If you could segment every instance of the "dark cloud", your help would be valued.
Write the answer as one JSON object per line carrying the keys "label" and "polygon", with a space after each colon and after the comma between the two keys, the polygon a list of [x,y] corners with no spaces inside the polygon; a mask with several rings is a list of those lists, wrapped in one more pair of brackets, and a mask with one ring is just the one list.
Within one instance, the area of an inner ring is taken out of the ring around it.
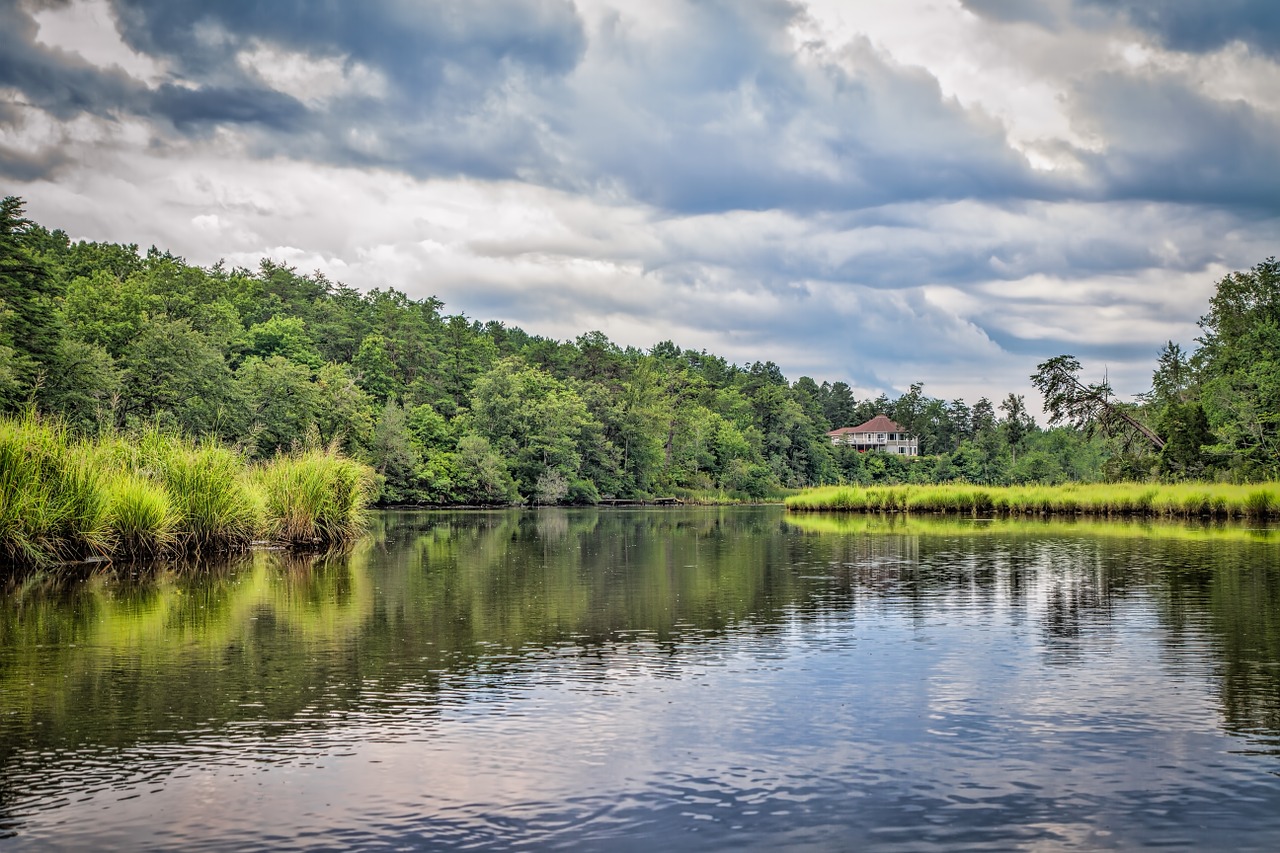
{"label": "dark cloud", "polygon": [[1272,114],[1261,112],[1242,100],[1226,101],[1206,97],[1177,79],[1137,73],[1110,72],[1092,75],[1082,80],[1074,92],[1072,106],[1078,123],[1089,128],[1108,143],[1100,153],[1081,153],[1110,198],[1143,199],[1205,205],[1252,208],[1273,216],[1280,212],[1280,122]]}
{"label": "dark cloud", "polygon": [[[682,213],[739,209],[856,209],[903,199],[1049,197],[1059,192],[1007,145],[1003,127],[944,98],[935,79],[921,70],[896,67],[863,41],[841,55],[798,53],[786,30],[803,14],[800,6],[776,0],[745,4],[715,0],[687,4],[681,24],[659,39],[641,37],[620,17],[602,31],[587,69],[587,35],[572,3],[493,0],[423,4],[325,4],[231,0],[214,4],[168,0],[116,0],[114,7],[127,44],[143,54],[165,60],[178,79],[145,93],[119,71],[106,72],[34,45],[32,19],[18,12],[0,76],[61,116],[113,108],[164,120],[180,133],[205,134],[213,126],[234,126],[257,134],[252,150],[348,165],[378,165],[422,176],[463,174],[485,178],[514,178],[566,189],[597,191],[620,186],[633,198]],[[273,90],[243,59],[262,46],[359,64],[381,73],[390,90],[381,95],[354,92],[318,106]]]}
{"label": "dark cloud", "polygon": [[612,58],[603,61],[597,86],[586,80],[575,93],[588,109],[575,116],[570,147],[605,180],[621,181],[635,197],[682,213],[742,209],[840,210],[861,208],[904,199],[996,198],[1010,195],[1053,196],[1057,188],[1029,170],[1024,159],[1008,146],[1003,126],[944,97],[934,77],[920,70],[896,66],[861,39],[839,55],[795,48],[783,35],[799,10],[785,3],[690,3],[686,25],[657,44],[642,43],[624,27],[601,36]]}
{"label": "dark cloud", "polygon": [[1102,9],[1118,13],[1132,24],[1155,35],[1164,45],[1177,50],[1196,52],[1214,51],[1237,40],[1272,56],[1280,56],[1280,4],[1272,0],[1078,0],[1081,6]]}
{"label": "dark cloud", "polygon": [[508,61],[549,74],[563,74],[575,66],[585,48],[585,37],[574,5],[568,0],[441,0],[427,3],[375,2],[317,4],[308,0],[220,0],[216,4],[195,0],[113,0],[124,37],[139,52],[170,57],[188,74],[203,77],[225,72],[229,59],[254,38],[304,52],[322,55],[342,54],[387,71],[392,80],[417,97],[442,84],[446,65],[471,72],[495,70]]}
{"label": "dark cloud", "polygon": [[18,181],[31,181],[51,176],[69,163],[69,159],[65,153],[55,148],[34,152],[26,152],[0,145],[0,174]]}
{"label": "dark cloud", "polygon": [[[1148,33],[1168,49],[1199,53],[1215,51],[1234,42],[1240,42],[1271,56],[1280,56],[1280,4],[1272,0],[1072,0],[1067,16],[1077,24],[1093,29],[1105,28],[1109,21],[1122,21]],[[983,18],[1004,23],[1032,23],[1051,30],[1059,29],[1064,22],[1055,3],[1021,0],[959,0],[966,9]]]}
{"label": "dark cloud", "polygon": [[166,118],[179,128],[225,124],[259,124],[276,130],[292,133],[304,130],[308,115],[306,108],[294,98],[275,91],[251,88],[216,89],[212,88],[193,89],[165,84],[156,91],[151,101],[152,112]]}
{"label": "dark cloud", "polygon": [[[22,6],[12,4],[0,4],[0,87],[9,87],[19,92],[24,102],[47,112],[57,119],[68,120],[84,112],[108,117],[119,110],[135,110],[142,106],[145,96],[143,86],[118,69],[101,69],[91,65],[77,55],[38,44],[35,39],[37,28],[34,18]],[[0,121],[9,124],[17,115],[0,116]]]}
{"label": "dark cloud", "polygon": [[1088,363],[1098,376],[1088,381],[1100,381],[1107,364],[1129,367],[1135,364],[1144,365],[1138,369],[1149,372],[1159,351],[1159,345],[1144,341],[1122,341],[1102,343],[1092,343],[1061,337],[1024,338],[1005,332],[996,327],[987,330],[987,334],[1002,350],[1010,355],[1023,357],[1029,366],[1059,354],[1069,353]]}
{"label": "dark cloud", "polygon": [[[465,174],[483,178],[510,178],[547,160],[538,124],[519,101],[543,79],[569,72],[585,50],[585,37],[573,4],[560,0],[529,3],[510,0],[460,0],[423,4],[386,3],[330,4],[236,0],[214,4],[160,0],[118,0],[116,7],[125,40],[138,51],[165,58],[190,79],[205,84],[208,90],[186,99],[176,92],[156,105],[166,114],[195,123],[253,124],[270,134],[257,140],[256,150],[349,165],[381,165],[421,176]],[[379,71],[390,90],[384,94],[354,92],[310,113],[292,99],[267,89],[237,57],[263,44],[319,59],[337,57]],[[282,113],[273,119],[269,114],[274,104]]]}

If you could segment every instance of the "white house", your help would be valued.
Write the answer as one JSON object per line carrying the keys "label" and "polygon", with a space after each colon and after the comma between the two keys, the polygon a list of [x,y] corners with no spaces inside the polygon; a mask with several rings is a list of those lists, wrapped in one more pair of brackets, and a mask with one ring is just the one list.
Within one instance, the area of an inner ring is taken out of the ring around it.
{"label": "white house", "polygon": [[901,426],[882,414],[858,426],[841,428],[826,433],[834,445],[852,445],[860,452],[881,452],[911,456],[919,455],[917,438],[910,434]]}

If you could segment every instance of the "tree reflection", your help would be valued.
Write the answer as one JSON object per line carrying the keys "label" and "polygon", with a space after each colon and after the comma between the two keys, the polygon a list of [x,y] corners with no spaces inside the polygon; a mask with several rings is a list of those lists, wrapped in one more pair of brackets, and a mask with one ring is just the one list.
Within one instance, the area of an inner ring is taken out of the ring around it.
{"label": "tree reflection", "polygon": [[380,513],[369,536],[344,554],[306,555],[266,551],[198,566],[121,567],[86,578],[14,584],[0,601],[0,766],[35,773],[45,756],[189,740],[230,725],[258,725],[273,738],[292,729],[323,727],[409,692],[424,713],[443,684],[480,673],[495,682],[565,652],[606,663],[638,644],[665,652],[677,676],[681,660],[711,652],[728,636],[780,634],[831,619],[858,621],[866,610],[892,606],[918,628],[961,610],[970,618],[1034,625],[1041,655],[1052,665],[1077,666],[1110,641],[1112,622],[1152,608],[1162,629],[1166,667],[1175,675],[1188,655],[1212,655],[1218,660],[1224,726],[1268,746],[1280,730],[1280,572],[1271,534],[1216,527],[819,517],[785,518],[777,510],[710,509],[663,511],[562,510]]}

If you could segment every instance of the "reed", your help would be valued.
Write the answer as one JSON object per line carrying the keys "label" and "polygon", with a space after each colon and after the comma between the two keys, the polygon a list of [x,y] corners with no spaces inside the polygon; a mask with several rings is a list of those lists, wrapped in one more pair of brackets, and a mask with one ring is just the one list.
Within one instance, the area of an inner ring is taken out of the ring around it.
{"label": "reed", "polygon": [[1280,518],[1280,483],[1241,485],[1214,483],[1182,483],[1174,484],[1120,483],[1112,484],[1068,484],[1061,486],[1019,486],[1001,487],[958,484],[877,487],[839,486],[811,489],[784,501],[790,511],[905,512],[1027,516],[1036,515],[1138,516],[1172,518]]}

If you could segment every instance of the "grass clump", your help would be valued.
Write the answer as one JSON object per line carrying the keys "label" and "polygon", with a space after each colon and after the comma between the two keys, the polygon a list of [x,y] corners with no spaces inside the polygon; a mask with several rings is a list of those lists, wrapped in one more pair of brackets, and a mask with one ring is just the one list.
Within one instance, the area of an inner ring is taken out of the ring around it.
{"label": "grass clump", "polygon": [[116,550],[131,555],[153,555],[170,550],[178,541],[179,514],[175,511],[167,491],[155,482],[133,473],[126,473],[113,478],[108,488],[108,523],[115,536]]}
{"label": "grass clump", "polygon": [[178,541],[186,549],[214,548],[233,549],[247,546],[256,536],[263,524],[261,504],[246,475],[247,463],[240,454],[224,446],[208,443],[198,445],[187,439],[152,431],[144,435],[139,447],[142,462],[150,472],[162,482],[173,501],[180,531]]}
{"label": "grass clump", "polygon": [[350,538],[363,530],[367,523],[366,508],[374,496],[374,479],[367,467],[329,451],[313,449],[292,455],[280,455],[256,468],[255,479],[264,501],[269,538],[290,543],[332,544]]}
{"label": "grass clump", "polygon": [[104,554],[110,550],[111,539],[100,475],[91,462],[84,446],[71,440],[62,424],[44,424],[33,416],[0,420],[0,552],[12,560],[37,563],[78,553]]}
{"label": "grass clump", "polygon": [[185,551],[232,550],[247,548],[254,539],[269,538],[293,544],[312,543],[331,545],[362,533],[366,523],[365,508],[373,496],[373,473],[367,466],[341,456],[335,448],[310,449],[282,456],[256,467],[233,448],[150,430],[133,439],[111,435],[92,442],[72,438],[63,423],[30,415],[0,418],[0,561],[38,567],[93,556],[134,558]]}
{"label": "grass clump", "polygon": [[1068,484],[1060,486],[982,486],[967,484],[888,486],[834,486],[807,490],[785,500],[790,511],[915,512],[1024,516],[1047,515],[1137,516],[1172,518],[1280,518],[1280,482],[1246,486],[1212,483],[1188,483],[1157,485],[1145,483],[1120,483],[1112,484]]}

